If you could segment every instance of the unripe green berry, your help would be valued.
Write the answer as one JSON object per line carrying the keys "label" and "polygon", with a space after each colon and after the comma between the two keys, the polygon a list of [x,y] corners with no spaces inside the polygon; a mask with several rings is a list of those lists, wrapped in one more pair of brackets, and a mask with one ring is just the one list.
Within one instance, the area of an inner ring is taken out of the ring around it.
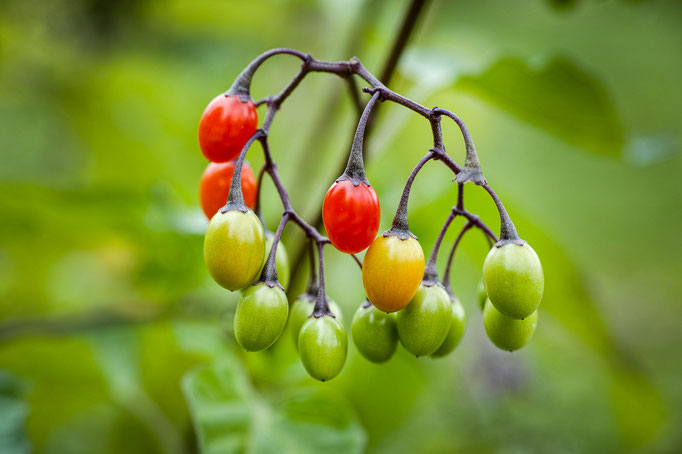
{"label": "unripe green berry", "polygon": [[[302,294],[296,299],[291,307],[289,319],[288,323],[290,332],[296,348],[298,349],[298,343],[300,331],[303,325],[313,312],[316,300],[316,296],[306,294]],[[327,297],[327,302],[330,310],[335,317],[342,321],[343,317],[341,310],[337,303]]]}
{"label": "unripe green berry", "polygon": [[205,235],[204,246],[204,259],[209,272],[216,282],[225,288],[232,291],[241,289],[249,285],[256,279],[264,259],[265,243],[264,232],[261,222],[251,210],[244,212],[236,210],[231,210],[224,213],[218,211],[210,221]]}
{"label": "unripe green berry", "polygon": [[513,243],[508,243],[499,247],[495,245],[488,254],[483,264],[483,277],[487,296],[496,309],[503,314],[516,319],[522,319],[535,312],[541,300],[544,288],[544,280],[542,267],[536,252],[526,243],[520,245]]}
{"label": "unripe green berry", "polygon": [[386,313],[376,308],[367,301],[360,306],[354,315],[351,330],[353,340],[359,352],[368,360],[375,363],[381,363],[390,359],[393,355],[397,347],[398,337],[395,319],[395,313]]}
{"label": "unripe green berry", "polygon": [[299,337],[299,349],[301,360],[307,372],[314,378],[321,381],[330,380],[339,374],[345,363],[347,352],[347,336],[343,325],[339,319],[328,314],[321,317],[310,317],[302,326]]}
{"label": "unripe green berry", "polygon": [[537,310],[523,320],[508,317],[500,312],[488,301],[485,306],[483,314],[484,327],[487,334],[492,343],[502,350],[511,351],[518,350],[527,344],[530,340],[535,332],[538,316]]}
{"label": "unripe green berry", "polygon": [[466,323],[466,317],[464,308],[458,298],[451,296],[451,325],[445,339],[441,345],[431,356],[436,358],[446,356],[454,350],[460,342],[464,334]]}
{"label": "unripe green berry", "polygon": [[406,307],[397,313],[397,327],[400,340],[406,350],[418,357],[428,355],[436,351],[442,344],[449,330],[452,318],[451,305],[448,294],[440,284],[426,286],[422,284],[415,295]]}
{"label": "unripe green berry", "polygon": [[247,288],[238,302],[234,318],[234,333],[239,344],[247,351],[259,351],[267,349],[279,338],[286,324],[288,312],[288,302],[284,291],[277,286],[271,287],[264,283],[258,283]]}
{"label": "unripe green berry", "polygon": [[488,298],[483,280],[482,278],[479,282],[477,289],[477,300],[480,310],[483,311],[486,302]]}

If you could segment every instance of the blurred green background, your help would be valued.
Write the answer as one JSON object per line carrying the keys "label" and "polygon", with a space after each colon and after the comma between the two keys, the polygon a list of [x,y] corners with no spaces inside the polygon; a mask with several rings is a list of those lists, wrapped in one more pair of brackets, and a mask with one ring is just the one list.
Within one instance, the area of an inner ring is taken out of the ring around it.
{"label": "blurred green background", "polygon": [[[466,307],[469,325],[461,346],[445,360],[415,359],[402,350],[385,366],[372,365],[350,345],[346,368],[338,378],[322,385],[306,376],[287,334],[268,352],[245,354],[236,346],[230,329],[237,296],[217,287],[203,267],[202,242],[206,223],[197,201],[198,182],[205,165],[195,134],[202,110],[252,58],[270,47],[293,47],[325,60],[341,60],[356,55],[377,75],[398,32],[408,2],[381,0],[200,1],[6,0],[0,3],[0,453],[364,452],[379,453],[663,453],[682,452],[682,243],[677,239],[682,223],[682,89],[682,4],[678,1],[427,1],[389,86],[426,105],[451,108],[468,123],[487,179],[503,199],[521,234],[538,252],[545,268],[546,288],[536,335],[529,346],[512,354],[497,351],[486,338],[474,297],[487,244],[479,232],[467,235],[456,257],[453,287]],[[345,157],[357,115],[340,78],[312,73],[284,105],[272,128],[271,147],[296,209],[311,220]],[[381,109],[367,145],[369,175],[383,206],[382,229],[388,227],[407,174],[430,145],[430,129],[424,120],[388,102]],[[457,194],[448,170],[433,162],[417,177],[410,203],[410,223],[427,254]],[[346,326],[364,297],[359,270],[349,257],[327,248],[328,292],[343,308]],[[255,99],[279,91],[298,70],[295,58],[281,56],[266,62],[253,81]],[[467,206],[497,230],[496,209],[482,189],[466,187]],[[264,187],[265,219],[274,229],[282,208],[269,181]],[[443,120],[449,154],[463,162],[463,144],[457,128]],[[292,255],[301,244],[301,233],[289,226],[283,239]],[[291,298],[302,290],[306,264],[290,290]],[[263,160],[256,146],[247,157],[256,170]],[[458,220],[445,239],[450,244],[463,221]]]}

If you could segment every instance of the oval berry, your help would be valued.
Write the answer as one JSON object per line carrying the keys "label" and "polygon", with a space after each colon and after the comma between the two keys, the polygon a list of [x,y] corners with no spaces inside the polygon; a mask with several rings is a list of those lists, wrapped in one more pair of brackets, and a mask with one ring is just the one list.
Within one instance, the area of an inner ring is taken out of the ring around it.
{"label": "oval berry", "polygon": [[494,345],[503,350],[510,351],[518,350],[527,344],[533,336],[536,328],[538,316],[537,311],[522,320],[509,317],[503,314],[488,300],[486,303],[483,314],[484,328],[489,338]]}
{"label": "oval berry", "polygon": [[408,304],[418,290],[424,271],[424,253],[419,243],[415,238],[409,237],[405,241],[394,235],[382,236],[376,238],[370,246],[364,258],[362,271],[363,285],[369,300],[374,306],[385,312],[394,312],[400,310]]}
{"label": "oval berry", "polygon": [[[231,182],[234,173],[235,161],[231,161],[223,163],[209,163],[201,178],[199,190],[199,196],[202,209],[209,221],[217,211],[225,205],[227,201]],[[244,161],[241,174],[241,186],[245,204],[250,208],[254,208],[256,199],[257,189],[256,179],[252,170],[246,161]]]}
{"label": "oval berry", "polygon": [[458,298],[450,295],[451,309],[451,322],[449,330],[442,344],[431,356],[436,358],[446,356],[454,350],[460,342],[464,334],[466,323],[466,317],[464,308]]}
{"label": "oval berry", "polygon": [[377,195],[373,187],[364,183],[355,186],[350,178],[333,183],[327,192],[323,204],[323,220],[326,232],[332,244],[340,251],[346,253],[358,253],[368,248],[378,233],[380,221],[380,207]]}
{"label": "oval berry", "polygon": [[479,282],[477,289],[477,300],[480,310],[483,311],[486,302],[488,298],[484,284],[483,280],[482,278]]}
{"label": "oval berry", "polygon": [[314,378],[321,381],[330,380],[339,374],[345,363],[347,352],[347,336],[343,325],[338,318],[328,315],[317,318],[311,316],[302,326],[299,337],[299,349],[301,360],[307,372]]}
{"label": "oval berry", "polygon": [[[289,328],[296,348],[298,348],[298,341],[301,328],[306,321],[312,314],[315,306],[316,296],[307,294],[303,294],[296,299],[291,307],[289,319]],[[340,320],[343,320],[342,312],[336,302],[328,298],[327,300],[330,310],[334,316]]]}
{"label": "oval berry", "polygon": [[255,105],[251,100],[244,102],[237,96],[229,96],[222,93],[212,100],[203,112],[199,125],[198,136],[201,149],[205,157],[212,162],[224,162],[232,160],[238,156],[248,140],[257,131],[258,117]]}
{"label": "oval berry", "polygon": [[382,363],[389,360],[393,355],[397,347],[398,337],[395,318],[395,313],[388,314],[379,310],[368,302],[359,307],[354,316],[352,322],[351,331],[353,340],[359,352],[368,360],[375,363]]}
{"label": "oval berry", "polygon": [[239,300],[234,317],[234,333],[239,344],[247,351],[262,351],[271,346],[280,336],[286,324],[288,312],[288,301],[283,290],[277,286],[270,287],[264,283],[259,283],[246,289]]}
{"label": "oval berry", "polygon": [[544,278],[541,263],[535,251],[527,244],[520,245],[509,243],[498,247],[497,245],[492,248],[485,259],[483,267],[483,276],[487,297],[499,312],[513,318],[522,319],[535,312],[541,300],[544,288]]}
{"label": "oval berry", "polygon": [[415,295],[407,306],[397,314],[396,320],[399,337],[402,344],[406,350],[418,357],[434,353],[442,344],[445,339],[451,324],[452,312],[449,295],[440,284],[430,286],[421,285]]}
{"label": "oval berry", "polygon": [[216,282],[225,288],[232,291],[244,288],[255,280],[263,263],[265,247],[264,231],[261,222],[250,209],[246,213],[236,210],[231,210],[224,213],[218,212],[209,222],[204,241],[204,259],[209,272]]}

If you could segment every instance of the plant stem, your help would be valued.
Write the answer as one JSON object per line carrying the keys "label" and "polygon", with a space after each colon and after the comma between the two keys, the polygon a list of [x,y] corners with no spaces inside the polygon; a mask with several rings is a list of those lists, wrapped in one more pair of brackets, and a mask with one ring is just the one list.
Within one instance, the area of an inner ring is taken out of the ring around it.
{"label": "plant stem", "polygon": [[278,244],[285,226],[289,220],[289,213],[284,213],[274,236],[272,245],[262,271],[260,280],[270,287],[274,287],[279,284],[276,266],[276,255]]}
{"label": "plant stem", "polygon": [[452,294],[451,288],[450,277],[451,265],[452,265],[455,252],[460,242],[464,235],[470,228],[474,226],[474,222],[468,221],[464,226],[458,235],[453,244],[453,246],[448,257],[445,270],[443,276],[442,284],[448,292],[448,293]]}
{"label": "plant stem", "polygon": [[417,174],[430,159],[432,159],[434,155],[433,151],[429,151],[417,164],[409,176],[402,193],[400,201],[393,221],[392,226],[385,234],[396,234],[402,239],[406,239],[410,236],[409,229],[409,223],[407,214],[408,202],[412,185]]}
{"label": "plant stem", "polygon": [[370,99],[365,107],[357,126],[347,165],[343,175],[337,181],[349,178],[355,186],[362,184],[371,185],[366,177],[363,158],[364,138],[364,134],[366,125],[375,103],[379,100],[381,95],[376,92]]}
{"label": "plant stem", "polygon": [[257,130],[247,141],[235,162],[235,166],[228,195],[228,199],[226,205],[220,210],[221,214],[231,210],[237,210],[245,213],[248,209],[245,205],[241,185],[241,176],[243,164],[247,153],[254,141],[259,139],[262,135],[262,130]]}
{"label": "plant stem", "polygon": [[309,273],[309,282],[305,292],[305,294],[315,298],[317,294],[319,288],[316,270],[317,268],[315,258],[315,247],[316,243],[311,240],[308,247],[309,253],[310,268]]}
{"label": "plant stem", "polygon": [[[320,278],[318,300],[324,300],[322,305],[326,307],[326,297],[319,298],[319,292],[324,292],[322,247],[330,240],[320,234],[317,229],[302,219],[294,210],[271,155],[268,142],[269,130],[276,114],[283,103],[309,72],[327,72],[346,78],[356,75],[366,81],[371,87],[362,90],[373,95],[363,112],[356,131],[346,171],[353,178],[365,178],[362,157],[364,135],[371,117],[372,108],[379,99],[392,101],[409,109],[430,121],[435,145],[417,164],[408,178],[391,227],[385,234],[395,234],[404,240],[410,236],[407,210],[410,191],[416,175],[427,162],[432,159],[443,162],[456,176],[459,191],[457,205],[453,208],[429,261],[425,277],[432,275],[437,252],[445,231],[456,215],[461,215],[467,218],[471,224],[479,228],[489,237],[497,241],[496,236],[480,219],[463,208],[463,183],[470,180],[484,187],[496,203],[501,219],[501,238],[503,242],[520,242],[517,232],[502,203],[483,178],[470,134],[463,121],[456,115],[448,110],[436,107],[430,109],[389,89],[355,58],[348,61],[330,62],[317,60],[300,52],[288,49],[273,49],[256,58],[239,77],[240,83],[249,82],[255,70],[266,59],[278,54],[290,54],[302,59],[301,69],[280,93],[257,102],[269,106],[261,128],[250,138],[238,158],[227,204],[223,211],[231,204],[243,207],[243,196],[241,192],[241,167],[248,149],[255,140],[259,140],[263,148],[265,159],[264,171],[270,175],[279,195],[284,208],[283,224],[293,220],[318,246],[320,257]],[[466,148],[465,167],[461,167],[446,153],[442,136],[440,116],[447,116],[457,123],[463,136]]]}
{"label": "plant stem", "polygon": [[437,256],[443,239],[450,225],[457,215],[455,211],[451,210],[435,242],[431,253],[427,263],[422,281],[429,286],[430,286],[438,282],[437,261]]}
{"label": "plant stem", "polygon": [[323,253],[324,243],[318,242],[317,244],[318,248],[319,270],[319,285],[317,297],[312,315],[317,318],[321,317],[325,315],[330,315],[334,316],[329,309],[328,302],[326,296],[324,273],[324,264]]}

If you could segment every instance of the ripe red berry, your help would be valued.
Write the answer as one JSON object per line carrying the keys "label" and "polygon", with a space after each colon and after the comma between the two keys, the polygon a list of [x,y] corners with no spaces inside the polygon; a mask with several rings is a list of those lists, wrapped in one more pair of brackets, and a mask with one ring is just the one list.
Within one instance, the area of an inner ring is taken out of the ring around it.
{"label": "ripe red berry", "polygon": [[357,253],[366,249],[376,237],[380,222],[380,207],[377,195],[373,187],[365,183],[355,186],[350,178],[333,183],[327,193],[323,203],[323,219],[325,228],[331,242],[337,249],[345,253]]}
{"label": "ripe red berry", "polygon": [[[199,190],[199,195],[201,206],[207,218],[210,220],[216,212],[226,204],[230,186],[234,172],[235,165],[234,161],[223,163],[209,163],[201,178]],[[245,203],[248,207],[253,209],[256,201],[257,187],[256,179],[252,170],[246,161],[244,161],[241,174],[241,186]]]}
{"label": "ripe red berry", "polygon": [[248,140],[257,129],[258,119],[256,108],[251,100],[244,102],[237,96],[230,96],[222,94],[212,100],[206,108],[200,121],[198,134],[201,149],[206,158],[213,162],[224,162],[232,160],[237,157]]}

